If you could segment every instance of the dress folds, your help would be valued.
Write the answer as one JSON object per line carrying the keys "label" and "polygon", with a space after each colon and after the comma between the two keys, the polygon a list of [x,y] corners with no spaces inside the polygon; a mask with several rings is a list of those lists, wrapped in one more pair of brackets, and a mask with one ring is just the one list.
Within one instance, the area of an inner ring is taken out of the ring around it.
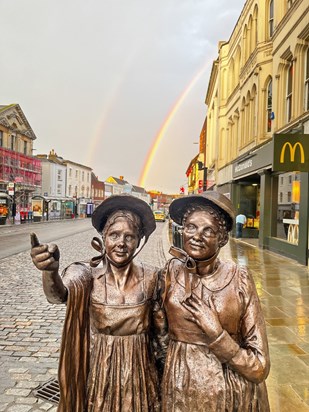
{"label": "dress folds", "polygon": [[61,397],[58,412],[151,412],[160,410],[160,402],[159,379],[156,362],[152,331],[155,320],[156,310],[159,306],[156,302],[158,282],[158,271],[154,268],[140,264],[134,266],[143,284],[143,298],[137,304],[124,304],[116,305],[107,303],[106,284],[106,278],[103,268],[94,269],[84,264],[76,263],[69,266],[65,271],[63,279],[68,291],[67,311],[63,333],[59,369],[59,376]]}

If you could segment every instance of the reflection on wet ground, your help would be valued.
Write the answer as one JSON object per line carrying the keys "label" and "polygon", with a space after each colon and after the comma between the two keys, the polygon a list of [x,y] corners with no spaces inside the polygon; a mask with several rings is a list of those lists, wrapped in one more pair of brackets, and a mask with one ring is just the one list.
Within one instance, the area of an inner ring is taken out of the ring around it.
{"label": "reflection on wet ground", "polygon": [[255,281],[266,321],[271,361],[271,369],[267,384],[272,412],[309,412],[309,275],[308,268],[282,256],[263,250],[249,243],[251,240],[241,240],[231,239],[228,245],[222,249],[220,255],[222,259],[232,259],[243,265],[247,265],[250,269]]}

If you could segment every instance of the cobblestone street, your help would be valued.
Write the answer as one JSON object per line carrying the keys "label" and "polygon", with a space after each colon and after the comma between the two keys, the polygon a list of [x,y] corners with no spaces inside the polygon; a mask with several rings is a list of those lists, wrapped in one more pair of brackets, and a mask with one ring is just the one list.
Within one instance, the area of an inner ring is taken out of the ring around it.
{"label": "cobblestone street", "polygon": [[[65,313],[65,305],[52,305],[47,302],[43,293],[40,273],[32,265],[29,250],[0,260],[0,366],[1,370],[0,387],[0,411],[11,412],[46,411],[56,411],[56,405],[33,396],[33,390],[39,385],[57,377],[58,359],[62,325]],[[254,277],[266,321],[271,359],[271,369],[267,384],[272,412],[309,412],[309,285],[308,268],[282,256],[257,248],[257,239],[247,239],[239,240],[231,239],[228,245],[224,247],[220,253],[221,259],[232,259],[241,264],[248,265]],[[61,269],[76,260],[87,260],[98,253],[90,247],[90,241],[96,232],[92,229],[57,240],[61,255]],[[157,230],[150,238],[149,242],[137,258],[161,268],[169,256],[168,223],[157,224]]]}
{"label": "cobblestone street", "polygon": [[[40,272],[32,264],[29,251],[0,260],[0,312],[0,349],[1,353],[0,362],[1,373],[0,384],[0,411],[22,412],[35,411],[56,411],[56,407],[51,403],[37,398],[32,394],[32,390],[39,385],[57,376],[58,359],[62,325],[65,313],[65,305],[52,305],[47,302],[42,289]],[[64,238],[57,242],[61,255],[61,270],[69,264],[77,260],[86,260],[98,253],[90,246],[90,242],[95,233],[92,229],[83,233]],[[158,227],[141,253],[139,258],[148,263],[161,267],[165,262],[164,248],[167,249],[167,236],[166,225],[158,223]]]}

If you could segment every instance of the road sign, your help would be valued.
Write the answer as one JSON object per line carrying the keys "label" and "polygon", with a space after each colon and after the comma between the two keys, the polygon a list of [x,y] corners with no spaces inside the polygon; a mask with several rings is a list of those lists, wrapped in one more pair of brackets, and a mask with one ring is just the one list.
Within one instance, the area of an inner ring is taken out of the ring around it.
{"label": "road sign", "polygon": [[15,184],[11,182],[7,184],[8,195],[12,196],[13,194],[14,196],[15,190]]}

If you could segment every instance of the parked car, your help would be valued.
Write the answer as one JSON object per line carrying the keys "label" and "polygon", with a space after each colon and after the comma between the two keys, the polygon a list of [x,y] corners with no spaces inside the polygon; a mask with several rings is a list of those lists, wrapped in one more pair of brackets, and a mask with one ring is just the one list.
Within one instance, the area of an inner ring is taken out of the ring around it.
{"label": "parked car", "polygon": [[156,222],[157,221],[165,222],[165,218],[166,219],[164,211],[158,210],[154,211],[153,210],[154,217]]}

